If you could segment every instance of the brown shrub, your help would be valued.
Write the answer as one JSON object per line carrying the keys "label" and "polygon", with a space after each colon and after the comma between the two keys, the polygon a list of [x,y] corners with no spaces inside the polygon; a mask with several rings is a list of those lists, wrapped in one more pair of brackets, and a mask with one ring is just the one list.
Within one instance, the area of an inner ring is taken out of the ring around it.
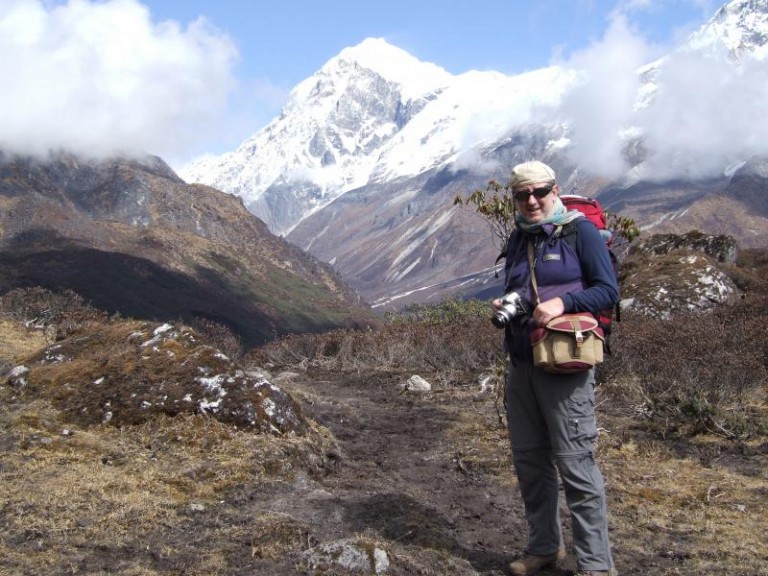
{"label": "brown shrub", "polygon": [[734,265],[727,268],[727,272],[739,289],[748,294],[768,294],[768,250],[752,249],[748,249],[740,252]]}
{"label": "brown shrub", "polygon": [[278,367],[313,366],[336,370],[379,370],[440,371],[444,370],[475,371],[485,370],[503,357],[502,333],[493,327],[487,317],[472,316],[441,323],[411,322],[389,324],[378,330],[355,331],[341,330],[326,333],[288,336],[249,352],[244,359],[244,363],[271,365]]}
{"label": "brown shrub", "polygon": [[107,314],[91,306],[78,294],[70,290],[66,290],[60,293],[55,293],[40,287],[21,288],[10,291],[0,297],[0,315],[22,321],[28,326],[46,330],[52,341],[64,338],[75,332],[88,322],[103,321],[107,320]]}
{"label": "brown shrub", "polygon": [[197,317],[190,325],[213,346],[234,360],[240,358],[243,352],[243,345],[241,339],[234,331],[224,324],[213,321],[207,318]]}
{"label": "brown shrub", "polygon": [[733,307],[720,307],[706,314],[677,315],[674,320],[660,320],[626,313],[617,329],[617,336],[612,344],[613,353],[600,371],[600,381],[613,383],[611,387],[622,395],[621,399],[633,403],[636,409],[665,424],[670,429],[692,434],[707,431],[734,438],[768,432],[768,421],[752,413],[755,403],[759,403],[768,375],[768,331],[766,327],[766,299],[760,295],[746,298]]}

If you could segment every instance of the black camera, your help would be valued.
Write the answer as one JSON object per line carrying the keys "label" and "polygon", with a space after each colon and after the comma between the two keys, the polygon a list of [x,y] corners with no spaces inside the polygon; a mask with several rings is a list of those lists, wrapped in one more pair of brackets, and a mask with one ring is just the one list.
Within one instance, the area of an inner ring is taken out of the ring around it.
{"label": "black camera", "polygon": [[514,318],[523,316],[529,313],[528,307],[524,299],[516,292],[510,292],[503,296],[501,302],[501,306],[491,318],[492,323],[498,328],[503,328],[508,325],[510,321]]}

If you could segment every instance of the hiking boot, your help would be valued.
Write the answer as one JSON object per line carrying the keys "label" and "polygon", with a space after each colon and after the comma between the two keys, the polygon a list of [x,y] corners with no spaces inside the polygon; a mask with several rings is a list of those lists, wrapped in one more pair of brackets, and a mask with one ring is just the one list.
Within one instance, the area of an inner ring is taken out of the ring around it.
{"label": "hiking boot", "polygon": [[581,570],[576,572],[573,576],[618,576],[618,572],[614,569],[606,571],[595,571]]}
{"label": "hiking boot", "polygon": [[564,547],[560,547],[555,553],[549,555],[541,556],[527,554],[522,558],[511,563],[509,567],[512,573],[517,576],[526,576],[534,574],[546,567],[552,566],[562,559],[566,557],[566,551]]}

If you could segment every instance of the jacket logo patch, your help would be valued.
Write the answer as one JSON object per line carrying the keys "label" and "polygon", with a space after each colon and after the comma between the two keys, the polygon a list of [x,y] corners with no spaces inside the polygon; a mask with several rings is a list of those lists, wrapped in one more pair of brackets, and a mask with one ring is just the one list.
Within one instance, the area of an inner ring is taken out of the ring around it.
{"label": "jacket logo patch", "polygon": [[557,260],[558,262],[561,258],[561,255],[556,253],[551,253],[549,254],[544,254],[542,257],[543,261]]}

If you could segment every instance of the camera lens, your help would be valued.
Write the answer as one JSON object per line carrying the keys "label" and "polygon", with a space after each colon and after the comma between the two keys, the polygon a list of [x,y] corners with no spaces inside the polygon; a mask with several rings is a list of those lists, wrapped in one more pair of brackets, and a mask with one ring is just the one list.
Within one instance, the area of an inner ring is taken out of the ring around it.
{"label": "camera lens", "polygon": [[501,310],[492,316],[491,320],[494,326],[498,328],[504,328],[509,321],[509,316],[505,310]]}

